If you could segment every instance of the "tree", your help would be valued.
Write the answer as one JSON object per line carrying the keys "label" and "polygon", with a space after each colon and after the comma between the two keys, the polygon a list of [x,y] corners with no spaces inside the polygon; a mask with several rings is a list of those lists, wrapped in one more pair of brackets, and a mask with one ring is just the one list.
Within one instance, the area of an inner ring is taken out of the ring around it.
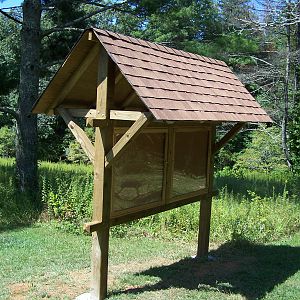
{"label": "tree", "polygon": [[[85,20],[106,10],[119,8],[122,4],[116,3],[112,4],[107,2],[104,4],[100,1],[72,1],[70,6],[70,1],[62,0],[24,0],[22,7],[22,17],[18,18],[15,13],[9,13],[0,9],[0,13],[10,20],[14,21],[20,28],[20,66],[19,95],[16,110],[8,106],[4,106],[0,107],[0,111],[9,114],[16,119],[17,125],[17,136],[16,169],[18,186],[21,192],[25,192],[31,194],[36,199],[38,188],[37,163],[37,117],[30,114],[32,106],[37,99],[39,90],[40,59],[40,55],[42,44],[42,40],[52,34],[67,30],[72,31],[81,29],[76,25],[83,25]],[[82,13],[78,15],[74,11],[80,12],[81,4],[94,6],[89,13]],[[43,10],[43,19],[49,20],[44,24],[41,20]],[[41,28],[41,24],[46,26],[46,28]],[[51,20],[55,21],[51,25]],[[49,25],[53,27],[47,27]]]}
{"label": "tree", "polygon": [[280,129],[276,127],[265,128],[264,126],[260,126],[259,129],[252,132],[251,139],[248,143],[247,147],[241,152],[237,155],[235,164],[233,169],[240,170],[253,170],[261,172],[280,171],[286,171],[287,167],[285,163],[285,159],[284,154],[280,145],[281,136]]}

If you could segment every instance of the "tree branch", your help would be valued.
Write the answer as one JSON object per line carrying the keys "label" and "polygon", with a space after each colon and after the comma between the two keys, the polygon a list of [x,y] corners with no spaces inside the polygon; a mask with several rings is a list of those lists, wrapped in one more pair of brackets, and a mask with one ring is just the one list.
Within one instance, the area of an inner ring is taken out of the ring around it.
{"label": "tree branch", "polygon": [[[76,19],[67,23],[63,24],[62,26],[58,26],[45,31],[42,33],[42,37],[48,36],[49,35],[55,32],[64,30],[64,29],[68,27],[69,28],[75,25],[75,24],[85,20],[89,18],[102,12],[106,11],[110,9],[117,9],[122,5],[125,3],[120,3],[122,4],[108,5],[104,6],[97,10],[89,13],[82,17]],[[78,30],[80,30],[79,28]]]}
{"label": "tree branch", "polygon": [[10,108],[6,107],[0,107],[0,112],[6,113],[9,114],[18,121],[19,120],[19,116],[17,112]]}
{"label": "tree branch", "polygon": [[55,32],[66,31],[73,31],[82,32],[85,30],[81,28],[71,27],[55,27],[53,28],[48,31],[48,30],[43,33],[42,36],[43,37],[49,36],[50,35]]}
{"label": "tree branch", "polygon": [[0,13],[3,14],[3,15],[17,23],[22,25],[23,23],[23,22],[12,16],[1,9],[0,8]]}

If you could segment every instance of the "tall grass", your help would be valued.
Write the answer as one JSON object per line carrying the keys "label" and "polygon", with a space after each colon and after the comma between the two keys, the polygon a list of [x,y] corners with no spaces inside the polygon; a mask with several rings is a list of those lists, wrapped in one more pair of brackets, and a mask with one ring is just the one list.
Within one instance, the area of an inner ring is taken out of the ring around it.
{"label": "tall grass", "polygon": [[[233,240],[244,240],[262,242],[273,240],[289,234],[300,229],[299,179],[295,179],[291,174],[265,174],[249,172],[237,174],[227,170],[217,173],[215,185],[219,191],[219,195],[213,199],[213,206],[211,224],[211,237],[213,241],[218,242]],[[50,220],[58,220],[59,226],[69,230],[80,232],[82,227],[82,223],[91,218],[91,210],[93,183],[92,169],[89,165],[55,164],[47,162],[41,162],[39,168],[41,198],[44,204],[46,214]],[[199,215],[199,203],[195,203],[129,223],[117,226],[112,228],[112,234],[118,236],[139,235],[169,238],[193,239],[197,238]],[[33,220],[35,216],[34,209],[26,198],[22,198],[15,190],[14,185],[13,160],[0,159],[0,190],[1,194],[0,203],[0,229],[14,225],[25,224]]]}

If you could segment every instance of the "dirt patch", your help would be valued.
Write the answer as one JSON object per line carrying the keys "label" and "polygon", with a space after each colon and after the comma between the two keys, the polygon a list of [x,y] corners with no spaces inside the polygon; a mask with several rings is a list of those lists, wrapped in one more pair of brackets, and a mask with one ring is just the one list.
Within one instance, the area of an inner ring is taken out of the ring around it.
{"label": "dirt patch", "polygon": [[[210,262],[200,262],[190,259],[179,261],[161,257],[157,257],[155,260],[151,260],[140,262],[125,263],[116,265],[109,265],[108,285],[112,286],[126,273],[152,273],[154,269],[172,268],[177,265],[168,280],[162,276],[162,281],[166,281],[165,285],[172,284],[176,286],[176,282],[181,280],[174,278],[172,280],[172,275],[176,273],[175,277],[186,278],[190,277],[198,282],[206,282],[208,278],[223,278],[229,277],[243,270],[249,269],[249,266],[256,263],[256,258],[252,257],[239,256]],[[88,291],[90,284],[91,273],[89,268],[74,271],[61,275],[47,273],[42,277],[34,279],[32,283],[14,283],[9,286],[11,300],[26,300],[31,295],[42,298],[69,299],[74,299],[75,297]],[[125,290],[134,290],[142,287],[129,285]]]}
{"label": "dirt patch", "polygon": [[10,293],[10,299],[13,300],[25,300],[27,295],[30,290],[30,284],[28,283],[15,283],[8,286]]}
{"label": "dirt patch", "polygon": [[154,260],[150,260],[142,262],[138,262],[126,263],[115,265],[111,265],[109,268],[109,273],[113,276],[118,275],[116,274],[133,273],[138,273],[146,270],[151,268],[163,265],[168,265],[174,262],[175,261],[170,259],[159,257],[158,257]]}
{"label": "dirt patch", "polygon": [[61,299],[65,297],[72,299],[76,298],[79,295],[85,292],[89,286],[90,274],[89,269],[84,269],[80,270],[72,271],[65,276],[56,278],[51,280],[45,285],[40,285],[37,289],[37,293],[41,295],[45,295],[49,298]]}

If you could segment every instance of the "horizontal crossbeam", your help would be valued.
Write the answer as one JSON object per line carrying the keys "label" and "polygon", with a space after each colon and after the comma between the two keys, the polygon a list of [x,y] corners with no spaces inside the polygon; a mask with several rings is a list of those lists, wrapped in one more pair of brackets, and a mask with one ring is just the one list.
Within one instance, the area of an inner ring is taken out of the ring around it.
{"label": "horizontal crossbeam", "polygon": [[[110,119],[114,120],[135,121],[139,119],[142,115],[145,112],[136,111],[132,111],[114,110],[110,110]],[[67,109],[70,115],[74,117],[83,117],[97,120],[96,113],[96,109]]]}

